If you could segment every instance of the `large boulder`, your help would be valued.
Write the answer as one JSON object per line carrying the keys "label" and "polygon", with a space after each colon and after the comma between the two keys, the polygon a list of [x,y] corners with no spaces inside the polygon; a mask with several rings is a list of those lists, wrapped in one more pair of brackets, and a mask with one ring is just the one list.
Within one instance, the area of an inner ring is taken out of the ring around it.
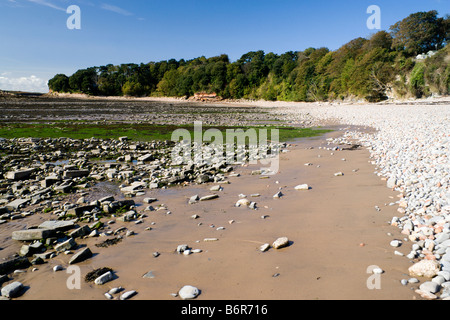
{"label": "large boulder", "polygon": [[437,261],[433,260],[420,260],[422,261],[418,262],[413,265],[408,269],[410,276],[415,277],[422,277],[431,278],[437,275],[440,270],[440,265]]}

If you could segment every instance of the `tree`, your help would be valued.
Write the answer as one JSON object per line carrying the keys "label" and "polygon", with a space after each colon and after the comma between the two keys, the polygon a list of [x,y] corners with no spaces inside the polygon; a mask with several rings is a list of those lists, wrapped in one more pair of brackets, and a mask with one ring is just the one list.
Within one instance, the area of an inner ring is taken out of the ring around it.
{"label": "tree", "polygon": [[190,96],[194,94],[193,85],[194,83],[193,78],[190,72],[186,72],[184,71],[185,67],[181,67],[177,70],[179,70],[179,74],[176,82],[175,95],[178,96]]}
{"label": "tree", "polygon": [[418,12],[412,14],[406,18],[390,27],[392,38],[393,36],[393,47],[397,50],[403,50],[410,55],[416,55],[420,53],[425,53],[431,50],[437,50],[443,48],[445,42],[447,37],[447,31],[445,25],[448,24],[443,18],[438,18],[438,12],[434,10],[426,12]]}
{"label": "tree", "polygon": [[324,47],[318,49],[314,49],[309,56],[310,60],[315,64],[327,54],[329,53],[329,49],[327,48],[322,48]]}
{"label": "tree", "polygon": [[264,63],[264,59],[265,55],[263,50],[253,52],[249,52],[245,54],[238,60],[238,64],[240,64],[243,72],[246,76],[248,80],[250,87],[256,87],[260,85],[268,73],[268,68]]}
{"label": "tree", "polygon": [[210,72],[211,76],[211,90],[219,94],[224,90],[227,83],[226,81],[227,71],[227,67],[226,63],[222,61],[219,61],[212,64]]}
{"label": "tree", "polygon": [[162,93],[165,96],[176,96],[177,81],[179,76],[179,72],[175,69],[171,69],[165,73],[163,79],[159,82],[158,87],[158,91]]}
{"label": "tree", "polygon": [[392,61],[393,57],[389,54],[388,50],[380,47],[376,47],[371,50],[358,57],[352,76],[352,83],[350,87],[350,93],[360,97],[363,97],[370,101],[379,101],[386,98],[386,93],[389,89],[389,83],[394,80],[393,74]]}
{"label": "tree", "polygon": [[90,68],[86,69],[79,70],[75,73],[69,78],[69,82],[71,90],[76,92],[94,95],[98,92],[97,87],[97,75],[96,68]]}
{"label": "tree", "polygon": [[68,92],[70,91],[69,78],[64,74],[58,74],[48,81],[48,83],[49,89],[55,92]]}
{"label": "tree", "polygon": [[98,86],[98,94],[106,96],[116,96],[122,94],[122,86],[118,78],[119,72],[119,67],[115,66],[111,64],[107,64],[109,65],[98,67],[98,78],[97,82]]}
{"label": "tree", "polygon": [[379,31],[371,36],[368,43],[366,43],[366,50],[369,51],[375,48],[378,48],[390,50],[392,46],[393,40],[391,34],[385,31]]}
{"label": "tree", "polygon": [[447,14],[443,22],[442,29],[443,27],[443,32],[445,35],[445,44],[449,44],[450,38],[450,15],[448,14]]}
{"label": "tree", "polygon": [[279,59],[279,56],[276,54],[272,52],[269,53],[265,55],[264,63],[267,69],[271,72],[274,70],[275,65]]}
{"label": "tree", "polygon": [[122,88],[123,95],[128,96],[136,96],[138,97],[143,95],[145,91],[145,89],[141,83],[134,81],[127,81]]}
{"label": "tree", "polygon": [[243,97],[245,93],[245,88],[246,88],[248,84],[246,78],[243,74],[238,74],[236,78],[232,79],[228,87],[229,95],[233,98],[239,99]]}

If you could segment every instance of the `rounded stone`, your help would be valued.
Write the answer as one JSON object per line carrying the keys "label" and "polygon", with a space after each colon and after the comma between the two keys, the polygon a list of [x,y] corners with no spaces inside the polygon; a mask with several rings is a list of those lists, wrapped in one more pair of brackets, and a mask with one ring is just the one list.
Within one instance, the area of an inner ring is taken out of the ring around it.
{"label": "rounded stone", "polygon": [[127,300],[136,295],[138,293],[134,290],[130,290],[132,291],[128,291],[124,293],[120,296],[120,300]]}
{"label": "rounded stone", "polygon": [[8,285],[7,285],[1,289],[1,295],[8,298],[15,298],[20,296],[22,292],[23,287],[24,288],[22,283],[16,281]]}
{"label": "rounded stone", "polygon": [[435,282],[431,281],[427,281],[427,282],[422,283],[419,288],[421,290],[427,292],[434,293],[432,294],[439,292],[440,288],[440,285]]}
{"label": "rounded stone", "polygon": [[237,207],[244,206],[249,206],[251,203],[248,199],[244,198],[242,199],[241,199],[237,201],[235,206]]}
{"label": "rounded stone", "polygon": [[286,237],[282,237],[275,240],[275,241],[272,245],[273,248],[278,249],[288,246],[289,243],[289,239]]}
{"label": "rounded stone", "polygon": [[390,243],[391,246],[394,247],[399,247],[401,245],[401,241],[397,240],[392,240]]}
{"label": "rounded stone", "polygon": [[187,285],[180,289],[178,293],[181,299],[185,300],[194,299],[200,294],[200,293],[199,289],[193,286]]}
{"label": "rounded stone", "polygon": [[431,280],[431,281],[438,284],[439,285],[444,284],[442,283],[446,282],[445,278],[442,276],[438,275]]}

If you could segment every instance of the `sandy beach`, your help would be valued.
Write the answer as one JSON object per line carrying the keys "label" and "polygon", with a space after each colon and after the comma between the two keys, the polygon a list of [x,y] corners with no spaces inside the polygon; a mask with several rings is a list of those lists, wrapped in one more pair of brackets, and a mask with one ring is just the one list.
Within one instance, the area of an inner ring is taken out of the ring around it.
{"label": "sandy beach", "polygon": [[[373,174],[373,167],[369,162],[367,150],[343,151],[332,151],[320,148],[328,148],[325,138],[341,134],[338,130],[330,135],[298,142],[281,155],[280,173],[266,179],[250,173],[255,168],[244,167],[237,170],[242,176],[229,178],[230,184],[223,184],[218,199],[188,205],[188,199],[195,194],[202,196],[213,193],[209,190],[211,184],[154,191],[134,200],[138,203],[145,197],[154,197],[167,206],[171,214],[164,210],[149,213],[143,223],[136,225],[132,222],[118,222],[108,227],[114,230],[124,226],[136,233],[116,245],[105,248],[96,248],[94,244],[100,242],[101,238],[77,240],[78,245],[91,247],[95,257],[79,264],[83,275],[97,268],[110,267],[115,271],[117,279],[101,286],[82,281],[81,289],[68,290],[66,283],[70,273],[52,271],[55,264],[66,266],[70,257],[62,254],[43,265],[38,266],[36,271],[17,274],[16,280],[29,285],[27,293],[18,299],[104,299],[103,294],[115,286],[139,292],[133,299],[178,299],[170,296],[188,283],[201,289],[198,299],[221,300],[376,299],[414,299],[415,295],[411,288],[402,286],[399,281],[409,266],[408,262],[395,256],[388,244],[391,239],[401,238],[397,230],[388,224],[396,209],[385,204],[395,200],[397,193],[385,187],[385,182]],[[383,269],[380,289],[369,289],[366,282],[372,274],[366,270],[373,264]],[[288,237],[291,243],[287,248],[262,252],[258,248],[265,243],[271,243],[280,237]],[[257,204],[258,210],[234,206],[240,195],[261,194],[253,199]],[[180,243],[203,251],[185,256],[175,252]],[[307,191],[294,190],[295,185],[308,183],[312,188]],[[283,194],[282,198],[272,198],[280,189]],[[155,278],[142,278],[150,270]],[[204,238],[217,238],[218,241],[204,242]],[[344,172],[344,176],[334,176],[337,171]],[[151,254],[156,251],[161,254],[156,258]],[[191,218],[196,213],[199,219]],[[382,211],[374,210],[378,205]],[[150,225],[152,230],[145,230]]]}

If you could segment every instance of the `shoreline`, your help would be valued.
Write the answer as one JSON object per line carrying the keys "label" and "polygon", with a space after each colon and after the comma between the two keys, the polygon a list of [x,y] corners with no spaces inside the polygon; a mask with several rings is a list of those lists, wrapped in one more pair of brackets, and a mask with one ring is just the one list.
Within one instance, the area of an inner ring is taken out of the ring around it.
{"label": "shoreline", "polygon": [[280,107],[306,105],[312,106],[313,105],[385,105],[408,104],[446,103],[450,103],[450,96],[445,96],[422,98],[391,99],[375,103],[371,103],[361,99],[357,100],[331,101],[303,102],[287,101],[248,100],[246,99],[233,100],[235,99],[222,99],[202,101],[192,99],[188,99],[180,97],[140,97],[118,96],[92,96],[85,94],[61,93],[46,93],[41,96],[45,98],[69,98],[85,100],[107,100],[130,101],[140,101],[171,102],[209,104],[229,104],[248,105],[264,107]]}

